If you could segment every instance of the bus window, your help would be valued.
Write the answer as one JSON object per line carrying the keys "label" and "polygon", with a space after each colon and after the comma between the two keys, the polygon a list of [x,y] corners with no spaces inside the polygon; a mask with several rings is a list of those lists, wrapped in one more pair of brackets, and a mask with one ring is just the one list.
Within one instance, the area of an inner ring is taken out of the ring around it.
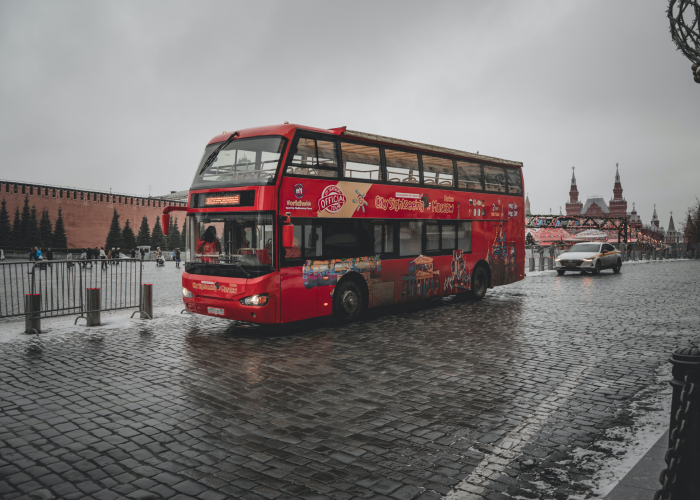
{"label": "bus window", "polygon": [[457,248],[465,253],[471,253],[472,249],[472,221],[459,221],[457,228]]}
{"label": "bus window", "polygon": [[435,251],[440,251],[440,230],[439,226],[437,222],[432,223],[426,223],[426,252]]}
{"label": "bus window", "polygon": [[304,258],[307,259],[313,257],[322,257],[322,228],[314,225],[304,225]]}
{"label": "bus window", "polygon": [[506,187],[504,168],[484,165],[485,190],[490,192],[505,193]]}
{"label": "bus window", "polygon": [[204,188],[229,186],[274,184],[277,170],[286,145],[286,140],[277,136],[234,140],[218,153],[215,160],[205,168],[205,164],[211,155],[222,143],[215,143],[207,146],[192,184],[192,188]]}
{"label": "bus window", "polygon": [[453,163],[451,159],[447,159],[423,155],[422,157],[423,169],[423,177],[425,185],[453,186],[454,171],[453,167]]}
{"label": "bus window", "polygon": [[508,184],[508,193],[512,195],[522,195],[522,189],[521,174],[519,169],[506,168],[506,173]]}
{"label": "bus window", "polygon": [[441,223],[441,250],[448,250],[453,251],[456,247],[456,243],[455,224],[449,224]]}
{"label": "bus window", "polygon": [[290,158],[286,171],[287,174],[293,174],[323,177],[338,177],[336,158],[336,146],[335,142],[303,137],[298,137],[292,147],[293,154]]}
{"label": "bus window", "polygon": [[473,162],[457,161],[457,165],[458,187],[463,189],[478,190],[483,190],[483,181],[482,179],[481,164]]}
{"label": "bus window", "polygon": [[338,221],[324,220],[323,243],[323,255],[324,259],[349,258],[367,256],[373,254],[373,240],[371,232],[371,228],[368,221],[354,220]]}
{"label": "bus window", "polygon": [[341,145],[343,165],[343,174],[345,178],[360,179],[381,180],[381,171],[380,150],[376,147],[362,145],[341,141]]}
{"label": "bus window", "polygon": [[375,221],[374,230],[374,253],[379,254],[394,253],[394,226],[389,224],[383,224]]}
{"label": "bus window", "polygon": [[385,153],[387,169],[387,177],[390,182],[394,182],[414,184],[418,184],[420,180],[418,157],[415,153],[411,153],[386,149]]}
{"label": "bus window", "polygon": [[405,221],[400,222],[399,237],[399,250],[400,256],[418,256],[421,252],[422,226],[422,221]]}
{"label": "bus window", "polygon": [[294,229],[293,246],[290,248],[285,248],[285,259],[298,259],[302,258],[301,246],[303,225],[297,223],[294,225]]}

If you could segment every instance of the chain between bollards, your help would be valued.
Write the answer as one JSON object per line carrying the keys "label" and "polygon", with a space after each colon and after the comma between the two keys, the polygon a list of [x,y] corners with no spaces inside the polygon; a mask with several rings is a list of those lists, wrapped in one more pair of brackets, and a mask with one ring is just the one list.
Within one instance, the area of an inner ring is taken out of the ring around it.
{"label": "chain between bollards", "polygon": [[659,479],[662,486],[654,495],[654,500],[662,500],[700,498],[700,480],[697,473],[700,469],[700,408],[697,403],[697,385],[700,380],[700,349],[694,346],[687,349],[679,349],[675,351],[669,361],[674,365],[672,385],[673,393],[669,440],[669,445],[665,458],[667,467],[662,470]]}

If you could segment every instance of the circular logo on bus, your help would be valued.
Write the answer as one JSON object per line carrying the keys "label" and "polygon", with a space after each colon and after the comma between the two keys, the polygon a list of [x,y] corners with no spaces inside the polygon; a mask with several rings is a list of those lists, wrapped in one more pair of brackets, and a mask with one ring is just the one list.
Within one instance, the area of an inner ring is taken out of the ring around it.
{"label": "circular logo on bus", "polygon": [[334,185],[330,185],[325,188],[322,193],[318,203],[318,212],[326,211],[330,213],[336,213],[343,207],[346,202],[346,198],[340,188]]}
{"label": "circular logo on bus", "polygon": [[294,193],[296,198],[299,199],[303,198],[305,191],[304,186],[301,184],[296,184],[294,187]]}

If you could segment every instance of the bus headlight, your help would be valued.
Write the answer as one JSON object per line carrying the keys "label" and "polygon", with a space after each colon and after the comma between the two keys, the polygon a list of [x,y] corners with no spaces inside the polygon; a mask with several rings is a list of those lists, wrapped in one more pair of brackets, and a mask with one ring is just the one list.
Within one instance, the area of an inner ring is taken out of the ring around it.
{"label": "bus headlight", "polygon": [[183,287],[182,293],[184,298],[192,298],[194,297],[193,293],[186,288]]}
{"label": "bus headlight", "polygon": [[257,294],[250,296],[246,297],[240,300],[241,304],[248,306],[262,306],[266,305],[269,299],[269,294]]}

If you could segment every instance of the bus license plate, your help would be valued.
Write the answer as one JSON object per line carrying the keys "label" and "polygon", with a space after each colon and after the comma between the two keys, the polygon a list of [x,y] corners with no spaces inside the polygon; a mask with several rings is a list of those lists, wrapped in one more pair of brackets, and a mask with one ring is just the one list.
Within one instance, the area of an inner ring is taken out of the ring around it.
{"label": "bus license plate", "polygon": [[220,315],[224,315],[224,309],[220,308],[208,307],[208,313],[211,314]]}

